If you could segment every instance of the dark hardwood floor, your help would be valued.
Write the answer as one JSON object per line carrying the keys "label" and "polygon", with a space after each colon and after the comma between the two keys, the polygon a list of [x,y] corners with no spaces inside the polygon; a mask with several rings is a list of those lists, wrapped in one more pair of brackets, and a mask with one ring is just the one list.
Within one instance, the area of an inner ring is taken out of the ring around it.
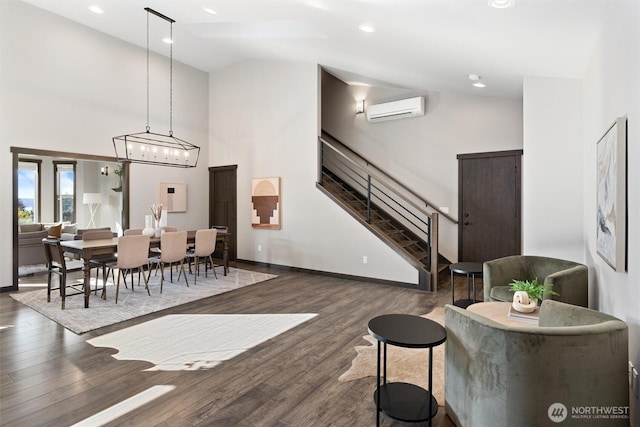
{"label": "dark hardwood floor", "polygon": [[[4,426],[68,426],[85,419],[155,385],[174,385],[174,390],[114,420],[108,425],[129,426],[149,425],[172,426],[200,425],[211,426],[375,426],[376,412],[372,398],[376,379],[370,378],[341,383],[337,378],[349,368],[355,355],[354,346],[366,344],[361,337],[367,333],[367,323],[371,318],[384,313],[400,312],[420,315],[451,301],[448,269],[444,273],[436,293],[294,271],[242,264],[238,267],[278,274],[276,279],[170,309],[80,335],[76,335],[13,299],[6,293],[0,295],[0,385],[0,424]],[[85,340],[152,319],[175,313],[318,313],[317,317],[209,370],[185,371],[144,371],[151,366],[148,362],[119,360],[112,357],[116,349],[91,347]],[[452,426],[442,406],[433,422],[434,426]],[[456,296],[466,292],[464,278],[456,278]],[[394,421],[382,415],[383,426],[402,426],[411,424]],[[34,277],[21,282],[42,283],[42,277]]]}

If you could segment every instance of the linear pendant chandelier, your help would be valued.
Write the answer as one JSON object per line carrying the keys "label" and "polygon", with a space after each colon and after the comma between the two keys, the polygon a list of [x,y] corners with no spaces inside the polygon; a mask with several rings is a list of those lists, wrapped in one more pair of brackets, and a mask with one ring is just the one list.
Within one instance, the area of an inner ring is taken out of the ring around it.
{"label": "linear pendant chandelier", "polygon": [[[195,145],[175,137],[172,130],[173,84],[173,26],[174,20],[150,8],[144,8],[147,13],[147,119],[146,130],[142,132],[117,136],[112,138],[116,155],[119,161],[125,161],[136,163],[152,164],[166,166],[188,168],[197,166],[200,148]],[[170,23],[170,50],[169,97],[170,101],[169,116],[169,135],[151,132],[149,120],[149,19],[150,13]]]}

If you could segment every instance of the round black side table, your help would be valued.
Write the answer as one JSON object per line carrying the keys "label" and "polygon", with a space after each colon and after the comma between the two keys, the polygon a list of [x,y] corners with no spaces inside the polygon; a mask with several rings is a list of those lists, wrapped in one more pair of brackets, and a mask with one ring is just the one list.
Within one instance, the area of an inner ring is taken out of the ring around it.
{"label": "round black side table", "polygon": [[[446,332],[444,327],[436,322],[419,316],[403,314],[388,314],[372,318],[368,324],[369,333],[378,340],[377,357],[377,384],[374,399],[376,406],[376,425],[379,425],[381,411],[390,417],[401,421],[412,422],[429,421],[429,427],[438,410],[438,404],[432,393],[433,347],[446,342]],[[428,391],[416,385],[402,382],[387,382],[387,344],[408,348],[429,348],[428,385]],[[381,364],[381,351],[384,347],[384,358]]]}
{"label": "round black side table", "polygon": [[[477,302],[482,302],[481,300],[477,300],[476,295],[476,286],[475,281],[476,275],[482,275],[483,269],[483,263],[475,262],[461,262],[452,264],[449,266],[451,278],[451,282],[452,304],[466,309],[468,306]],[[467,281],[467,290],[468,292],[467,299],[463,299],[455,300],[454,295],[454,273],[462,275],[466,275]],[[471,297],[471,284],[473,288],[473,300]]]}

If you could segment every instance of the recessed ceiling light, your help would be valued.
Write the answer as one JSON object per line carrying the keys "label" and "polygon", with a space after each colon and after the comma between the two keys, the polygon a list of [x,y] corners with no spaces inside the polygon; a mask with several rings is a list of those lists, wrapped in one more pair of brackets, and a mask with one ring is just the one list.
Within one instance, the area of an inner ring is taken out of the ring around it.
{"label": "recessed ceiling light", "polygon": [[362,24],[358,27],[361,31],[369,33],[375,32],[375,30],[372,25],[366,24]]}
{"label": "recessed ceiling light", "polygon": [[499,9],[504,9],[509,8],[514,6],[515,2],[515,0],[489,0],[489,5],[494,8]]}
{"label": "recessed ceiling light", "polygon": [[104,12],[99,6],[93,5],[89,7],[89,10],[97,14],[103,14]]}
{"label": "recessed ceiling light", "polygon": [[162,39],[163,42],[167,44],[172,44],[173,42],[172,38],[166,37]]}
{"label": "recessed ceiling light", "polygon": [[209,7],[203,7],[203,9],[206,13],[214,15],[216,14],[216,11]]}
{"label": "recessed ceiling light", "polygon": [[476,74],[469,74],[468,78],[473,82],[472,84],[473,86],[478,88],[482,88],[486,87],[486,84],[481,81],[481,76]]}

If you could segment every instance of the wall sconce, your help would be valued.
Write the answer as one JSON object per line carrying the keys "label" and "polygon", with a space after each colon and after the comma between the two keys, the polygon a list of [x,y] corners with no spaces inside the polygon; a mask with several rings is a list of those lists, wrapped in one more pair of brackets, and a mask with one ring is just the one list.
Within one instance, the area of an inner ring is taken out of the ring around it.
{"label": "wall sconce", "polygon": [[109,174],[109,167],[107,166],[105,166],[101,168],[101,175],[108,176]]}
{"label": "wall sconce", "polygon": [[365,109],[364,104],[364,99],[358,99],[360,100],[356,100],[355,109],[356,114],[364,113]]}

